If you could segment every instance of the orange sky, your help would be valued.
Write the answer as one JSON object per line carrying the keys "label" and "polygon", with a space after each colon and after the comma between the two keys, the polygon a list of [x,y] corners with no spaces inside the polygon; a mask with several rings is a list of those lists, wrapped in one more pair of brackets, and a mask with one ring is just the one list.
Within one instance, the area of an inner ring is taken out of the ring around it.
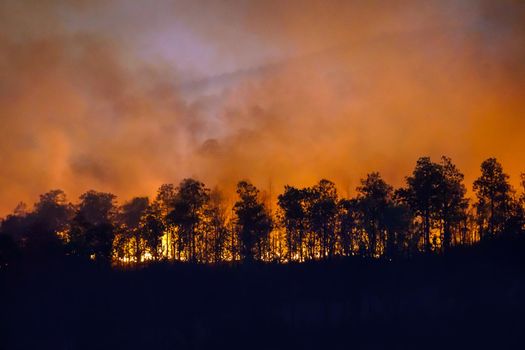
{"label": "orange sky", "polygon": [[20,200],[32,204],[42,192],[55,188],[64,189],[73,201],[86,189],[110,191],[125,199],[135,195],[151,195],[162,182],[175,182],[192,175],[210,184],[230,188],[238,179],[248,178],[264,189],[271,180],[276,193],[284,183],[307,186],[323,176],[336,181],[345,195],[367,172],[379,170],[389,182],[399,186],[419,156],[450,156],[463,171],[469,188],[483,159],[496,155],[517,186],[519,173],[525,171],[525,3],[521,1],[276,1],[180,1],[160,0],[148,5],[141,1],[79,1],[72,5],[65,1],[27,1],[5,0],[0,5],[0,216],[9,213]]}

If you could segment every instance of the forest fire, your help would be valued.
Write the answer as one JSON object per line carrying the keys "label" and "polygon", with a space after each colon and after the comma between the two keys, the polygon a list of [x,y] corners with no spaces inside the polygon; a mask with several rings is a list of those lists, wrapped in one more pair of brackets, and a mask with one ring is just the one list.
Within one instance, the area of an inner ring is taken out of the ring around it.
{"label": "forest fire", "polygon": [[285,185],[284,192],[278,195],[276,212],[272,213],[258,189],[249,182],[241,181],[237,187],[238,199],[231,208],[227,207],[219,190],[211,190],[195,179],[185,179],[177,186],[166,184],[160,187],[155,198],[137,197],[117,207],[114,194],[90,191],[82,195],[78,204],[67,202],[64,192],[57,190],[42,195],[32,211],[19,211],[3,220],[2,232],[23,246],[47,240],[43,247],[59,244],[68,256],[86,257],[104,263],[112,263],[116,266],[139,265],[161,261],[172,261],[206,264],[254,260],[281,263],[315,261],[359,255],[366,257],[391,259],[411,256],[423,252],[442,253],[454,246],[471,245],[483,238],[493,237],[523,230],[525,225],[525,187],[516,193],[498,160],[492,158],[483,162],[480,176],[474,183],[475,200],[468,201],[462,174],[448,157],[443,157],[438,164],[425,157],[419,159],[412,174],[406,178],[406,185],[396,190],[382,179],[379,173],[368,174],[356,189],[357,195],[353,198],[339,197],[334,182],[322,180],[312,187],[300,188]]}
{"label": "forest fire", "polygon": [[525,0],[158,0],[147,2],[139,0],[0,0],[0,350],[185,349],[522,349],[525,309]]}
{"label": "forest fire", "polygon": [[[262,14],[249,22],[233,0],[220,5],[207,1],[202,7],[187,1],[160,0],[155,8],[143,9],[136,1],[126,5],[110,2],[79,5],[50,1],[40,6],[38,1],[5,1],[0,7],[0,41],[1,61],[0,111],[1,119],[0,216],[8,215],[19,201],[30,203],[49,188],[61,188],[73,198],[90,188],[111,192],[123,199],[138,195],[154,195],[156,186],[194,176],[212,188],[218,186],[233,194],[238,179],[248,179],[265,191],[270,179],[276,189],[285,185],[308,186],[322,177],[335,181],[342,193],[357,186],[360,175],[379,170],[387,181],[399,188],[417,156],[451,156],[464,173],[469,184],[476,178],[480,161],[495,155],[505,166],[515,188],[525,160],[524,149],[525,108],[521,100],[524,87],[523,5],[512,1],[417,2],[395,0],[386,5],[308,0],[295,11],[296,2],[265,1],[241,6],[246,12]],[[221,16],[229,18],[238,31],[222,30]],[[125,14],[135,19],[131,28]],[[89,14],[101,14],[94,23]],[[29,11],[34,4],[41,12]],[[254,54],[251,44],[261,50]]]}

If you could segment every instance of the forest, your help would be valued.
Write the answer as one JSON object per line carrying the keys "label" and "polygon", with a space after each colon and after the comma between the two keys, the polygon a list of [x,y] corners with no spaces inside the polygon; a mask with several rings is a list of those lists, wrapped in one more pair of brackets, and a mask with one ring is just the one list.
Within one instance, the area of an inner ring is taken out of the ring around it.
{"label": "forest", "polygon": [[359,348],[368,349],[517,348],[522,343],[525,308],[525,277],[524,193],[513,189],[500,163],[494,157],[482,162],[480,175],[473,184],[474,200],[468,200],[463,175],[447,156],[437,162],[427,157],[420,158],[402,188],[395,189],[374,172],[362,179],[353,199],[339,197],[334,183],[324,180],[309,188],[286,187],[278,196],[275,211],[268,197],[247,181],[238,182],[236,203],[229,207],[221,193],[194,179],[184,179],[178,186],[162,184],[153,200],[140,196],[118,206],[114,194],[91,191],[84,193],[76,205],[68,202],[63,191],[55,190],[43,194],[31,210],[22,205],[2,220],[0,231],[0,349],[226,349]]}
{"label": "forest", "polygon": [[340,198],[333,182],[323,179],[312,187],[302,188],[287,186],[277,198],[277,209],[272,211],[271,199],[248,181],[240,181],[237,186],[237,201],[228,208],[220,190],[207,188],[203,183],[191,178],[182,180],[178,186],[167,184],[161,185],[155,198],[137,197],[118,206],[115,195],[91,190],[81,195],[77,204],[69,203],[63,190],[53,190],[41,195],[31,210],[22,203],[9,215],[0,222],[0,263],[4,267],[22,256],[43,259],[61,256],[70,256],[116,267],[135,267],[158,261],[174,261],[203,264],[259,261],[285,263],[332,259],[338,257],[358,256],[390,260],[408,258],[418,254],[440,254],[455,246],[472,244],[501,235],[523,235],[525,219],[525,173],[521,178],[522,189],[518,192],[509,184],[509,177],[495,158],[489,158],[481,164],[481,174],[473,184],[474,200],[467,199],[463,175],[449,157],[442,157],[438,163],[427,157],[421,157],[403,187],[396,189],[384,181],[379,173],[371,173],[361,180],[355,198]]}
{"label": "forest", "polygon": [[374,350],[525,349],[525,0],[90,0],[0,0],[0,350],[303,350]]}

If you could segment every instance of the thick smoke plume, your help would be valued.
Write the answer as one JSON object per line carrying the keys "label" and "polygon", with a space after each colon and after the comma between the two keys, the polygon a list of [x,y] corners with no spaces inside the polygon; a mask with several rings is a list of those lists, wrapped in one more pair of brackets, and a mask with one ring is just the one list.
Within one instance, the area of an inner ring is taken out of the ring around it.
{"label": "thick smoke plume", "polygon": [[0,214],[5,214],[21,200],[31,203],[49,188],[63,188],[73,199],[89,188],[113,192],[123,198],[154,193],[158,185],[191,176],[228,189],[240,178],[250,179],[266,190],[271,182],[276,192],[285,183],[307,186],[323,176],[336,181],[343,193],[354,188],[364,173],[378,170],[394,185],[400,185],[420,155],[450,155],[471,182],[477,175],[480,162],[491,155],[499,158],[517,183],[517,175],[525,169],[525,102],[525,3],[518,1],[211,1],[156,1],[152,6],[140,1],[85,2],[47,1],[7,1],[0,3]]}

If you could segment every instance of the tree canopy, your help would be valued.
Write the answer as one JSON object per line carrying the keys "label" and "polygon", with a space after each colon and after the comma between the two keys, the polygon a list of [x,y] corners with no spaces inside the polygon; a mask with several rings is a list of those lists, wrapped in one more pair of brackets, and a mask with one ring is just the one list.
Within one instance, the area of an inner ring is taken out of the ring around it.
{"label": "tree canopy", "polygon": [[116,195],[91,190],[82,194],[76,204],[69,203],[63,190],[53,190],[43,194],[31,210],[23,203],[0,222],[0,263],[5,264],[20,256],[32,256],[38,258],[69,256],[109,265],[138,265],[153,261],[183,261],[191,263],[216,263],[240,261],[299,262],[360,255],[367,258],[398,259],[424,253],[433,254],[443,253],[457,245],[470,244],[504,234],[522,235],[525,228],[525,174],[520,179],[522,188],[520,194],[512,188],[501,164],[493,157],[481,163],[481,173],[473,185],[476,201],[469,203],[463,175],[449,157],[443,157],[435,163],[428,156],[418,159],[412,173],[406,178],[405,185],[396,189],[377,172],[367,173],[356,188],[355,196],[348,198],[340,197],[335,183],[324,178],[310,187],[299,188],[287,185],[276,198],[277,210],[274,216],[268,206],[273,200],[248,180],[237,183],[237,200],[229,207],[220,189],[211,190],[203,183],[195,179],[184,179],[178,185],[162,184],[151,202],[148,197],[136,197],[118,206]]}

